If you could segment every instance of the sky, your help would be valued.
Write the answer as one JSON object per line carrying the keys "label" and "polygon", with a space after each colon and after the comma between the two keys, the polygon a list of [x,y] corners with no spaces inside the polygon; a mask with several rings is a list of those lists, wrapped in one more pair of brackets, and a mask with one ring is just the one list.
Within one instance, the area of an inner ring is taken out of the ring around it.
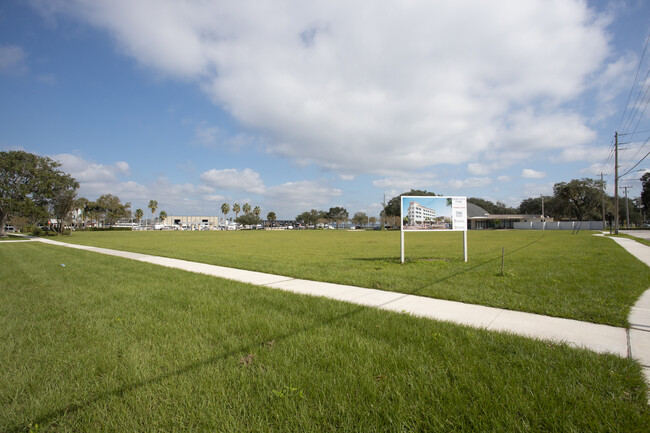
{"label": "sky", "polygon": [[0,150],[22,150],[53,158],[80,183],[79,195],[93,200],[103,194],[114,194],[137,210],[155,199],[167,215],[221,215],[221,203],[249,203],[286,220],[311,209],[345,206],[351,216],[358,211],[378,217],[383,200],[413,189],[425,189],[442,195],[476,197],[517,207],[523,199],[551,194],[555,183],[603,174],[613,195],[613,132],[622,131],[620,165],[632,197],[640,196],[639,170],[645,170],[650,126],[648,103],[650,52],[643,56],[650,31],[650,3],[646,0],[585,1],[579,0],[457,0],[277,1],[159,0],[6,0],[0,2]]}

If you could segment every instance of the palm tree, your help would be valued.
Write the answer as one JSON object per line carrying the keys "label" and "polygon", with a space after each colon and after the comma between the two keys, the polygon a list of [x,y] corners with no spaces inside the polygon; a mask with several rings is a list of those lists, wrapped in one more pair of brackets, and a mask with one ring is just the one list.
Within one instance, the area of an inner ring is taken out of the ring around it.
{"label": "palm tree", "polygon": [[221,205],[221,209],[223,216],[224,214],[224,225],[226,221],[226,216],[229,212],[230,210],[230,206],[228,203],[224,203]]}
{"label": "palm tree", "polygon": [[243,209],[244,214],[249,214],[251,210],[251,208],[250,204],[246,203],[243,206],[242,211]]}
{"label": "palm tree", "polygon": [[273,226],[273,222],[277,219],[275,212],[269,212],[267,215],[267,219],[271,222],[271,226]]}
{"label": "palm tree", "polygon": [[150,208],[152,213],[152,223],[153,225],[154,215],[156,210],[158,206],[158,205],[157,201],[151,199],[148,205],[148,208]]}
{"label": "palm tree", "polygon": [[167,217],[167,215],[165,211],[164,210],[160,212],[159,217],[160,220],[163,224],[164,222],[164,221]]}
{"label": "palm tree", "polygon": [[259,206],[257,206],[253,209],[253,213],[256,217],[260,218],[259,217],[261,213],[261,210]]}
{"label": "palm tree", "polygon": [[242,211],[241,210],[240,205],[236,203],[232,207],[233,212],[236,214],[236,218],[238,217],[238,213]]}
{"label": "palm tree", "polygon": [[139,226],[140,225],[140,221],[143,216],[143,210],[139,208],[135,211],[135,217],[138,221]]}

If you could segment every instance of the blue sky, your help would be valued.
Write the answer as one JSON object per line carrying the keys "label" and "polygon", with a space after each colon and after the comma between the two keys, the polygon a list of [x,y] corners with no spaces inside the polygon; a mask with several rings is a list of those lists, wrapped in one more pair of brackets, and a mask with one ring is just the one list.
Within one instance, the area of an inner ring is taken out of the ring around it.
{"label": "blue sky", "polygon": [[[603,175],[613,185],[613,163],[609,157],[614,130],[618,130],[631,89],[633,102],[640,89],[642,98],[627,111],[641,116],[626,132],[650,130],[644,86],[650,54],[640,61],[650,29],[650,2],[639,0],[619,1],[527,0],[433,2],[429,1],[208,1],[180,2],[169,0],[7,0],[0,5],[0,150],[21,149],[54,158],[81,183],[80,195],[92,199],[109,192],[141,209],[153,198],[170,215],[219,215],[221,203],[250,203],[287,220],[306,210],[344,206],[352,216],[357,210],[378,216],[382,200],[416,187],[445,195],[479,197],[516,206],[525,198],[552,193],[553,183]],[[622,139],[632,142],[621,155],[621,169],[633,167],[649,150],[646,132]],[[641,193],[636,170],[627,183],[634,198]],[[645,160],[635,169],[646,169]]]}

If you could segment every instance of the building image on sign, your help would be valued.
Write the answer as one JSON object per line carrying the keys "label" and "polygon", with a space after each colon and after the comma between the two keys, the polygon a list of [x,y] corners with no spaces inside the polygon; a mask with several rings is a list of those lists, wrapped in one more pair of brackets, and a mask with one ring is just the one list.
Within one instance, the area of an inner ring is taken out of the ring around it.
{"label": "building image on sign", "polygon": [[[453,197],[431,196],[421,197],[414,197],[402,196],[402,214],[403,228],[408,231],[417,230],[461,230],[466,223],[465,218],[466,210],[465,201],[454,204],[456,199]],[[458,223],[462,217],[463,223]],[[456,214],[462,213],[461,218]]]}
{"label": "building image on sign", "polygon": [[436,210],[428,208],[414,201],[410,201],[407,213],[408,220],[410,225],[418,224],[422,224],[426,222],[433,221],[436,219]]}

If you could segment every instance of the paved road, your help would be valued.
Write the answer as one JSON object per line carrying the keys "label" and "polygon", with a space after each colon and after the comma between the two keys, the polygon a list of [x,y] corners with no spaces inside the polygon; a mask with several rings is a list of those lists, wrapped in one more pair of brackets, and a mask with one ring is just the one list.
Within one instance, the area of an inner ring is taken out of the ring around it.
{"label": "paved road", "polygon": [[628,234],[628,235],[640,238],[647,240],[650,240],[650,230],[620,230],[619,228],[619,233],[622,234]]}

